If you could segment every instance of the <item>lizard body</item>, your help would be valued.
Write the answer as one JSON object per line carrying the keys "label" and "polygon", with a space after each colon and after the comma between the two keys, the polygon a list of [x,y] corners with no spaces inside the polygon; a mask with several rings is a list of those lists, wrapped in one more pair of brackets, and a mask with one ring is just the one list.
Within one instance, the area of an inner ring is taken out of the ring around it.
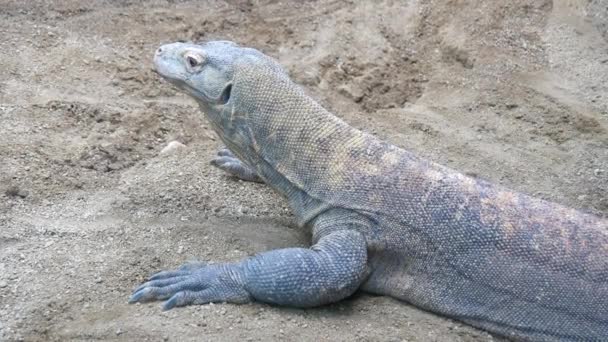
{"label": "lizard body", "polygon": [[155,55],[156,70],[165,78],[196,99],[209,121],[232,154],[222,153],[215,165],[248,180],[263,181],[287,198],[299,225],[312,227],[314,244],[310,249],[294,248],[266,252],[233,264],[187,266],[179,270],[161,272],[134,291],[131,302],[166,299],[165,309],[183,305],[222,301],[239,303],[258,300],[280,305],[311,307],[341,300],[358,289],[401,299],[419,307],[507,337],[528,340],[602,340],[608,333],[608,220],[525,195],[473,178],[421,158],[354,128],[325,110],[292,81],[276,61],[256,50],[242,47],[230,42],[219,41],[202,44],[176,43],[162,46]]}

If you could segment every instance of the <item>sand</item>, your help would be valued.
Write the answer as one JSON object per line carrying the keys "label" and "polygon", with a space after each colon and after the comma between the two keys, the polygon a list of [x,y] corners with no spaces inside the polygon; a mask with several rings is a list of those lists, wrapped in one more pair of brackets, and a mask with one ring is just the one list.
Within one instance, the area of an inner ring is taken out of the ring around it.
{"label": "sand", "polygon": [[[421,0],[401,1],[41,1],[3,0],[0,5],[0,324],[0,341],[55,341],[88,340],[144,341],[267,340],[350,341],[478,341],[501,340],[487,333],[423,311],[391,298],[361,294],[337,304],[308,310],[273,307],[265,304],[192,306],[161,313],[160,303],[127,305],[129,293],[151,273],[193,260],[232,261],[269,249],[309,245],[310,232],[295,225],[287,202],[264,185],[238,181],[208,164],[220,144],[193,101],[173,89],[151,71],[153,51],[163,43],[184,40],[230,39],[259,49],[278,59],[311,96],[349,123],[429,159],[516,190],[604,216],[608,215],[608,1],[456,1]],[[173,140],[185,145],[160,154]]]}

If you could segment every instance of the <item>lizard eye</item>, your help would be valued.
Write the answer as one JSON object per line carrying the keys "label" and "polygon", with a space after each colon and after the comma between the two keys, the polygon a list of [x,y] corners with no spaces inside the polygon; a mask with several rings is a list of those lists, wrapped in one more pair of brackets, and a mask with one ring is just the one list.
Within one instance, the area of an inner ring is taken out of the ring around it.
{"label": "lizard eye", "polygon": [[188,56],[187,59],[188,62],[191,67],[196,67],[198,65],[198,61],[194,58],[192,56]]}
{"label": "lizard eye", "polygon": [[187,63],[189,67],[194,68],[198,67],[199,66],[203,63],[203,59],[202,56],[192,53],[188,53],[185,57]]}

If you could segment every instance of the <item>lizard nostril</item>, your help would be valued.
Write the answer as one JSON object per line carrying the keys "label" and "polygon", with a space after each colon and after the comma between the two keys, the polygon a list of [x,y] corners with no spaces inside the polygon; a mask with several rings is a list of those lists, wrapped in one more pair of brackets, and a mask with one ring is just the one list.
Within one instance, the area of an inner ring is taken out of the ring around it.
{"label": "lizard nostril", "polygon": [[163,49],[162,51],[162,48],[158,48],[156,51],[156,53],[157,55],[162,53]]}

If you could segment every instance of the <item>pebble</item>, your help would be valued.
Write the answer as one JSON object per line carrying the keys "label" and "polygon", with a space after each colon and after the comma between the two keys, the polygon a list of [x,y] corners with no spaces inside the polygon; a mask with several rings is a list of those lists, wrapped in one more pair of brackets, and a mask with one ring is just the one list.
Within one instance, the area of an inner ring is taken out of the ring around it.
{"label": "pebble", "polygon": [[167,146],[162,149],[160,153],[162,155],[171,154],[176,152],[177,151],[186,147],[187,146],[183,144],[178,141],[172,141],[168,143]]}
{"label": "pebble", "polygon": [[8,283],[5,281],[0,281],[0,288],[4,288],[8,286]]}
{"label": "pebble", "polygon": [[14,197],[26,198],[28,196],[28,192],[16,186],[11,186],[5,191],[6,195]]}

